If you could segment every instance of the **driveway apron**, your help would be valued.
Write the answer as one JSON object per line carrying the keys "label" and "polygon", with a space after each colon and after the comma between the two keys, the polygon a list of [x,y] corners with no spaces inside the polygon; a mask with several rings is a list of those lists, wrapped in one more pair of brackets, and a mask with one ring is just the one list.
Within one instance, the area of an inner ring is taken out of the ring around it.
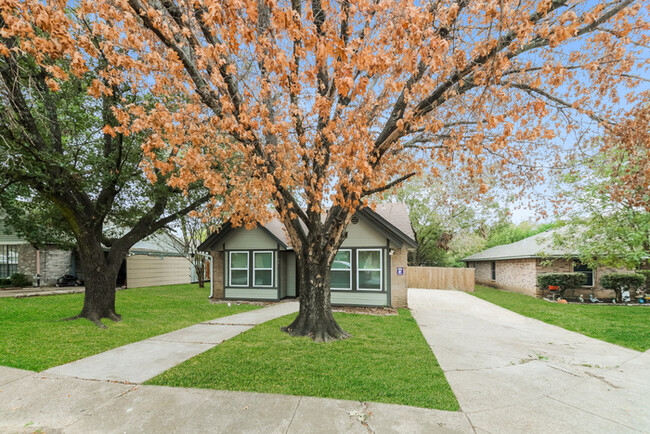
{"label": "driveway apron", "polygon": [[650,432],[650,352],[640,353],[525,317],[465,293],[452,291],[409,289],[409,304],[425,338],[436,356],[464,412],[477,432],[506,433],[510,432],[545,433],[589,432],[598,433]]}

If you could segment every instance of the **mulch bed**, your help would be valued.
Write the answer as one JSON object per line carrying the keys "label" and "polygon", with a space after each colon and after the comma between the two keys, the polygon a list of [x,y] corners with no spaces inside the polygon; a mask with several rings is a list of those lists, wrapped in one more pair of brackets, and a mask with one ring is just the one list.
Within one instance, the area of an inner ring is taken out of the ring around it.
{"label": "mulch bed", "polygon": [[[599,298],[600,302],[592,303],[586,298],[584,302],[580,302],[578,298],[564,298],[570,304],[598,305],[613,306],[650,306],[650,303],[638,303],[634,298],[631,302],[625,303],[613,303],[611,299],[605,298],[607,299],[600,299]],[[547,298],[543,299],[547,301],[551,302],[553,301]]]}
{"label": "mulch bed", "polygon": [[394,308],[380,307],[336,307],[332,309],[335,312],[347,313],[367,315],[385,316],[392,315],[398,315],[398,311]]}

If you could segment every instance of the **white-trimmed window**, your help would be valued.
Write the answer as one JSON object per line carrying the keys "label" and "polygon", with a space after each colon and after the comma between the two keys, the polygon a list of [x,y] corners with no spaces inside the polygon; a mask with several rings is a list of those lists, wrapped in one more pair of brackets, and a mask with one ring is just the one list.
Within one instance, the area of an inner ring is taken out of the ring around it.
{"label": "white-trimmed window", "polygon": [[357,252],[357,286],[359,290],[378,291],[382,291],[382,249],[359,249]]}
{"label": "white-trimmed window", "polygon": [[575,262],[573,266],[573,272],[579,272],[585,274],[585,283],[583,287],[594,287],[594,275],[593,270],[586,265],[579,262]]}
{"label": "white-trimmed window", "polygon": [[330,273],[330,288],[337,290],[352,290],[352,252],[348,249],[343,249],[338,251],[333,262]]}
{"label": "white-trimmed window", "polygon": [[238,286],[245,287],[249,286],[249,252],[236,252],[234,251],[229,253],[229,267],[230,271],[229,276],[229,282],[230,286]]}
{"label": "white-trimmed window", "polygon": [[10,278],[13,274],[18,272],[18,260],[17,245],[0,245],[0,278]]}
{"label": "white-trimmed window", "polygon": [[270,251],[266,252],[253,252],[253,286],[260,287],[273,287],[273,252]]}

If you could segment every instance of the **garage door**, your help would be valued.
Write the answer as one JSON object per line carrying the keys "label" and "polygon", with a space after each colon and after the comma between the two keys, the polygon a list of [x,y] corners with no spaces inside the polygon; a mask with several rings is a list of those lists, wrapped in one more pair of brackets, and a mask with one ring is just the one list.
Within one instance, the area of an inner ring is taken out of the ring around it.
{"label": "garage door", "polygon": [[131,288],[149,286],[153,286],[190,283],[190,278],[191,270],[189,261],[182,257],[167,257],[140,255],[127,257],[127,287]]}

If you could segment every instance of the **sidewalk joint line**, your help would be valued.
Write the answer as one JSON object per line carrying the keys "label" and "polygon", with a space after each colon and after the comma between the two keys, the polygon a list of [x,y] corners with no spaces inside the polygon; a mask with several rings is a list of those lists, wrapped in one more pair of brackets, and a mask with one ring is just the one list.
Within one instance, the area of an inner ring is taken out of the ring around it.
{"label": "sidewalk joint line", "polygon": [[543,396],[547,398],[557,402],[568,406],[591,415],[608,421],[613,423],[630,429],[634,431],[642,433],[643,432],[635,428],[615,420],[613,420],[603,416],[602,414],[597,414],[579,407],[567,402],[566,402],[551,396],[545,395]]}
{"label": "sidewalk joint line", "polygon": [[293,422],[299,406],[302,401],[303,397],[301,396],[299,396],[295,407],[288,425],[286,430],[285,433],[286,434],[288,433]]}

